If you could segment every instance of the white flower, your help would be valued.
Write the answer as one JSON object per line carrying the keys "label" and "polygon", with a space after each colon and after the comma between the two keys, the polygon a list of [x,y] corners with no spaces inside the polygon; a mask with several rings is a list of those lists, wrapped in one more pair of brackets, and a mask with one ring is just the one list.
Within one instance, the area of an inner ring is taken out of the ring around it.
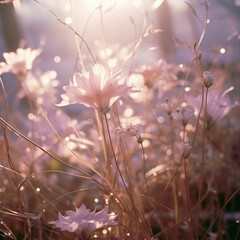
{"label": "white flower", "polygon": [[108,214],[108,206],[105,206],[101,211],[97,212],[96,213],[96,209],[92,212],[89,211],[83,203],[80,208],[76,208],[76,211],[66,211],[66,216],[63,216],[59,211],[58,215],[59,219],[56,221],[52,221],[48,223],[53,224],[58,228],[59,228],[63,231],[75,232],[76,233],[80,235],[82,234],[88,238],[89,238],[92,232],[97,229],[100,228],[105,225],[114,225],[118,224],[114,221],[117,215],[113,214]]}
{"label": "white flower", "polygon": [[95,64],[93,68],[88,72],[83,71],[83,74],[77,73],[74,75],[73,80],[70,84],[70,86],[65,86],[64,89],[66,92],[66,94],[61,95],[63,100],[58,106],[63,106],[75,103],[79,103],[83,104],[88,107],[91,107],[95,109],[104,114],[110,110],[110,106],[117,100],[121,97],[129,93],[138,92],[138,90],[134,90],[133,87],[127,84],[126,81],[120,78],[119,74],[111,75],[111,73],[107,72],[103,66],[99,64]]}
{"label": "white flower", "polygon": [[140,143],[142,143],[142,139],[140,134],[137,128],[135,127],[131,124],[130,125],[125,127],[121,126],[117,127],[116,130],[119,135],[124,135],[133,136],[137,138],[137,142]]}
{"label": "white flower", "polygon": [[16,53],[14,52],[7,53],[3,53],[3,57],[5,58],[6,64],[5,62],[1,62],[0,65],[0,74],[4,73],[5,72],[11,72],[15,74],[19,77],[25,77],[28,71],[32,69],[32,64],[35,59],[41,52],[41,50],[40,49],[32,50],[29,48],[25,49],[19,48],[16,51]]}
{"label": "white flower", "polygon": [[47,108],[51,107],[54,102],[56,101],[55,94],[56,92],[55,87],[58,86],[58,82],[56,79],[57,73],[54,71],[46,71],[48,72],[38,74],[38,76],[35,76],[30,73],[26,76],[25,81],[25,85],[27,88],[27,92],[25,87],[19,92],[18,97],[22,98],[26,95],[30,94],[32,100],[38,104],[43,106],[43,105]]}

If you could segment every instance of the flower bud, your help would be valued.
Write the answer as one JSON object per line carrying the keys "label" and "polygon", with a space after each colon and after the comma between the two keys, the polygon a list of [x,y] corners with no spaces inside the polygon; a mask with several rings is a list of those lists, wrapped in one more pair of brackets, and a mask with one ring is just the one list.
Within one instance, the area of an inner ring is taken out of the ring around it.
{"label": "flower bud", "polygon": [[206,70],[203,74],[203,83],[206,88],[208,88],[212,86],[213,84],[213,77],[211,72],[207,71]]}
{"label": "flower bud", "polygon": [[188,143],[183,143],[182,146],[182,157],[185,159],[189,157],[191,150],[191,145]]}

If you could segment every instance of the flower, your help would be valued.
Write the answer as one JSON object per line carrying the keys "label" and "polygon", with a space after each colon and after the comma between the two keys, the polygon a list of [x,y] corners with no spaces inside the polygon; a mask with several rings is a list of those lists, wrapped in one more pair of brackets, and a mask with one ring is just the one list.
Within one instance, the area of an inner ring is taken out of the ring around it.
{"label": "flower", "polygon": [[[227,94],[228,93],[234,89],[234,87],[230,87],[222,93],[218,90],[215,90],[209,91],[207,101],[207,113],[210,118],[211,116],[211,123],[215,123],[216,121],[220,120],[228,114],[231,110],[237,106],[237,104],[233,104]],[[196,98],[190,97],[186,97],[187,102],[194,108],[195,108],[195,114],[198,115],[198,112],[200,108],[202,96],[200,95]],[[203,110],[202,113],[203,115]]]}
{"label": "flower", "polygon": [[30,73],[26,76],[25,81],[25,87],[19,90],[18,97],[21,98],[25,96],[30,94],[30,96],[34,102],[47,108],[51,107],[51,106],[56,100],[55,94],[56,92],[55,87],[59,86],[58,85],[58,80],[56,80],[57,73],[54,71],[48,71],[44,73],[40,73],[35,76],[34,75]]}
{"label": "flower", "polygon": [[177,71],[178,71],[176,67],[168,63],[162,59],[160,59],[160,60],[152,62],[152,63],[148,65],[144,65],[140,67],[141,68],[135,70],[135,73],[137,73],[141,74],[144,78],[144,83],[146,87],[150,89],[153,88],[154,84],[163,82],[164,84],[162,85],[166,85],[166,81],[168,83],[172,81],[170,80],[177,80]]}
{"label": "flower", "polygon": [[175,119],[179,121],[183,125],[181,126],[186,126],[191,118],[194,116],[194,109],[192,107],[188,106],[184,107],[177,108],[175,113],[174,114]]}
{"label": "flower", "polygon": [[105,225],[115,225],[118,223],[114,221],[117,215],[113,214],[108,214],[108,206],[105,206],[101,211],[97,212],[96,213],[96,209],[92,212],[89,211],[83,203],[80,208],[76,208],[76,211],[66,211],[66,216],[63,216],[59,211],[58,216],[58,220],[49,222],[50,224],[54,224],[57,228],[59,228],[63,231],[75,232],[79,235],[83,235],[87,238],[89,238],[92,232],[99,228],[100,228]]}
{"label": "flower", "polygon": [[88,72],[83,71],[82,74],[76,72],[72,81],[69,86],[63,86],[66,93],[61,95],[63,100],[58,106],[64,106],[75,103],[80,103],[88,107],[91,107],[95,109],[104,114],[110,110],[110,106],[118,99],[126,94],[131,93],[137,92],[140,90],[134,90],[133,87],[127,84],[126,81],[120,78],[119,73],[113,75],[105,70],[104,66],[100,64],[95,64],[93,68]]}
{"label": "flower", "polygon": [[121,135],[125,135],[132,136],[136,137],[137,141],[137,142],[141,144],[143,142],[140,134],[137,128],[131,124],[128,126],[124,127],[120,125],[120,126],[116,128],[117,133],[121,136]]}
{"label": "flower", "polygon": [[3,57],[5,58],[6,64],[5,62],[1,62],[0,65],[0,74],[4,73],[5,72],[11,72],[15,74],[19,77],[25,77],[27,72],[28,71],[32,69],[32,64],[35,59],[41,52],[41,50],[39,49],[31,50],[31,48],[21,49],[23,48],[19,48],[16,50],[16,54],[15,52],[5,53],[3,53]]}
{"label": "flower", "polygon": [[171,98],[171,102],[167,96],[166,98],[165,98],[163,103],[159,103],[157,106],[160,110],[166,113],[167,113],[168,117],[172,118],[172,113],[175,106],[174,100],[172,99]]}

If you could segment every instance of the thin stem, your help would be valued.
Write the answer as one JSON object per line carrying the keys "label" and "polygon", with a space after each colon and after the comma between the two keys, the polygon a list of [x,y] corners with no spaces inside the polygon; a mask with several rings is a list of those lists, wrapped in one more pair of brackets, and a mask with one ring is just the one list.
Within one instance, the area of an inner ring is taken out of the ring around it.
{"label": "thin stem", "polygon": [[[204,114],[203,127],[202,144],[202,166],[200,179],[199,188],[198,205],[197,212],[197,216],[199,216],[200,206],[200,202],[202,189],[203,185],[203,181],[205,170],[205,133],[206,129],[207,113],[207,102],[208,92],[208,88],[207,88],[205,97]],[[197,222],[197,228],[196,228],[198,233],[198,219]],[[198,234],[197,235],[198,237]]]}
{"label": "thin stem", "polygon": [[[107,168],[107,173],[108,173],[111,185],[112,186],[116,185],[115,184],[115,180],[114,182],[113,180],[112,163],[111,158],[108,153],[107,148],[107,142],[105,134],[105,130],[104,123],[102,118],[102,114],[100,117],[101,123],[101,129],[100,129],[103,146],[103,149],[104,153],[105,161]],[[95,113],[98,114],[98,112]]]}
{"label": "thin stem", "polygon": [[155,212],[157,213],[155,214],[157,214],[160,225],[161,228],[163,233],[164,233],[166,239],[168,239],[167,235],[162,224],[161,217],[158,210],[157,211],[157,207],[155,202],[151,194],[148,183],[147,181],[145,171],[146,173],[146,163],[145,152],[142,142],[140,142],[140,144],[142,152],[143,171],[143,175],[144,179],[148,194],[150,199]]}
{"label": "thin stem", "polygon": [[108,58],[106,44],[105,33],[104,28],[103,17],[102,10],[102,6],[100,0],[99,1],[99,11],[100,15],[101,31],[102,41],[104,50],[105,58],[105,64],[107,69],[109,70]]}
{"label": "thin stem", "polygon": [[[173,135],[174,137],[173,122],[172,116],[169,116],[170,126],[171,145],[172,155],[172,175],[174,175],[175,163],[175,156],[174,146],[174,142]],[[179,222],[178,221],[179,216],[178,207],[177,190],[177,180],[175,175],[173,183],[172,188],[174,199],[175,218],[175,223]]]}
{"label": "thin stem", "polygon": [[[82,67],[82,70],[85,71],[85,67],[81,51],[80,46],[78,41],[77,36],[78,35],[74,34],[76,44],[78,52],[79,58],[80,58],[80,62]],[[72,0],[69,0],[70,7],[71,11],[71,15],[72,15],[73,22],[72,25],[73,23],[73,28],[76,29],[75,19],[74,17],[72,4]],[[81,41],[82,42],[83,42],[82,38]]]}
{"label": "thin stem", "polygon": [[142,218],[139,214],[135,206],[134,201],[128,189],[124,179],[121,171],[119,167],[119,165],[117,161],[116,155],[114,150],[112,141],[110,131],[108,122],[106,114],[104,114],[105,122],[107,127],[107,131],[109,139],[110,145],[112,152],[115,163],[117,169],[123,184],[129,198],[135,213],[138,224],[140,230],[143,226],[145,229],[144,228],[146,236],[147,237],[149,237],[150,231],[145,225],[144,223],[142,226],[141,222],[145,222],[144,219],[139,220],[139,217]]}
{"label": "thin stem", "polygon": [[222,208],[220,209],[218,213],[215,217],[213,221],[212,221],[210,225],[201,239],[202,240],[204,240],[209,232],[212,228],[215,222],[220,215],[223,211],[228,203],[237,195],[240,190],[240,186],[229,198],[224,204]]}
{"label": "thin stem", "polygon": [[[94,178],[89,174],[86,172],[63,161],[52,154],[48,151],[46,150],[42,147],[27,137],[23,134],[21,133],[9,124],[1,117],[0,116],[0,121],[5,125],[17,135],[21,137],[48,155],[52,158],[64,165],[77,171],[83,174],[88,177],[92,180],[96,182],[100,185],[103,186],[98,180]],[[95,172],[100,178],[107,182],[106,179],[105,179],[95,170],[91,168],[91,170]]]}
{"label": "thin stem", "polygon": [[[186,160],[190,160],[187,158],[184,157],[186,156],[182,156],[183,161],[184,173],[185,179],[184,177],[186,196],[187,213],[187,221],[189,229],[193,237],[194,235],[192,227],[192,221],[191,206],[189,192],[188,176],[187,172],[188,166],[186,162]],[[183,125],[183,144],[185,143],[186,133],[186,125]]]}
{"label": "thin stem", "polygon": [[54,15],[59,22],[64,25],[68,28],[76,35],[80,38],[87,48],[87,49],[89,52],[91,56],[94,63],[96,63],[96,61],[93,55],[91,50],[90,49],[90,48],[86,42],[80,34],[72,27],[68,25],[55,14],[52,10],[48,8],[43,4],[37,0],[32,0],[34,1],[40,5],[44,8],[48,10],[52,15]]}

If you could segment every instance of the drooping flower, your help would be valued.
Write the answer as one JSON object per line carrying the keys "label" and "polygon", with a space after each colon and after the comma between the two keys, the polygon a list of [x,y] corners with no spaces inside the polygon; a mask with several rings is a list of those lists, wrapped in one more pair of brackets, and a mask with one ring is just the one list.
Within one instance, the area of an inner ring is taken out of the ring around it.
{"label": "drooping flower", "polygon": [[92,233],[94,231],[99,228],[100,228],[105,225],[115,225],[118,223],[115,221],[116,215],[114,214],[108,214],[108,206],[105,206],[101,211],[97,212],[96,213],[96,209],[92,212],[89,211],[83,203],[80,208],[76,208],[76,211],[66,211],[66,216],[63,216],[59,211],[58,216],[58,220],[49,222],[50,224],[54,224],[57,228],[59,228],[63,231],[75,232],[79,235],[83,235],[88,239]]}
{"label": "drooping flower", "polygon": [[58,106],[65,106],[70,104],[77,103],[83,104],[88,107],[91,107],[95,109],[104,114],[108,112],[112,104],[121,97],[129,93],[139,92],[140,91],[132,88],[134,87],[127,83],[125,79],[120,78],[119,73],[114,75],[106,71],[105,67],[99,64],[95,64],[93,68],[89,72],[75,73],[72,81],[69,86],[64,86],[64,90],[66,91],[66,94],[61,95],[63,100]]}
{"label": "drooping flower", "polygon": [[18,48],[15,52],[3,53],[3,57],[5,58],[6,63],[1,61],[0,66],[0,74],[4,73],[5,72],[11,72],[18,76],[19,77],[25,77],[28,71],[32,69],[32,66],[33,62],[37,56],[41,53],[41,49],[39,49],[31,50],[31,48],[21,49],[23,48]]}

